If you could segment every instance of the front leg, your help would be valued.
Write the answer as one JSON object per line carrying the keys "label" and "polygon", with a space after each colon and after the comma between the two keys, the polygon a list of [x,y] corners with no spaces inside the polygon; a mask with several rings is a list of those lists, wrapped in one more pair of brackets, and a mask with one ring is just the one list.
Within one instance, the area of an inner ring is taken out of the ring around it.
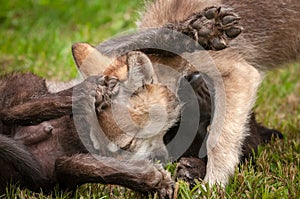
{"label": "front leg", "polygon": [[227,183],[230,176],[234,174],[235,167],[239,164],[242,151],[242,145],[249,131],[247,124],[251,110],[255,102],[257,89],[262,79],[260,73],[253,67],[243,60],[238,58],[228,57],[224,54],[222,58],[215,59],[219,72],[221,73],[223,82],[219,81],[219,79],[215,79],[214,112],[207,142],[207,153],[208,157],[206,173],[204,180],[210,184],[220,184],[223,186]]}
{"label": "front leg", "polygon": [[255,102],[257,89],[262,79],[261,75],[258,70],[245,61],[245,60],[229,48],[218,52],[212,51],[207,53],[199,51],[191,54],[187,53],[182,56],[189,61],[192,66],[197,70],[209,77],[211,86],[209,86],[212,102],[212,116],[210,128],[206,143],[206,147],[201,147],[199,154],[200,158],[208,155],[206,174],[204,180],[210,184],[220,184],[224,186],[228,181],[229,176],[233,174],[236,166],[238,165],[242,151],[242,144],[249,131],[247,124],[253,106]]}
{"label": "front leg", "polygon": [[50,93],[44,96],[38,98],[32,99],[22,104],[17,105],[12,107],[2,109],[0,112],[0,119],[6,124],[31,125],[39,124],[44,121],[53,119],[58,118],[65,115],[71,115],[75,111],[78,115],[78,113],[83,114],[89,111],[95,110],[95,103],[96,107],[101,105],[112,95],[116,94],[118,90],[118,82],[115,78],[111,78],[106,76],[91,76],[93,77],[88,77],[85,81],[69,89],[56,93]]}
{"label": "front leg", "polygon": [[75,188],[80,185],[86,183],[100,183],[121,185],[142,193],[151,192],[159,192],[161,198],[172,198],[174,183],[169,172],[165,171],[160,164],[152,164],[149,160],[127,161],[120,161],[115,158],[94,156],[90,154],[79,154],[68,157],[61,157],[56,161],[55,170],[58,181],[62,188]]}

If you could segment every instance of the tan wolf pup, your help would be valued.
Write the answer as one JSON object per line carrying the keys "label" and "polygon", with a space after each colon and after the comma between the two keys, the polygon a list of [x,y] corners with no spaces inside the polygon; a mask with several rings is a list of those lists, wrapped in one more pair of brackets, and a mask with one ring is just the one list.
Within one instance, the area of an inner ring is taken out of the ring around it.
{"label": "tan wolf pup", "polygon": [[[239,162],[242,151],[242,143],[249,134],[247,125],[252,108],[255,102],[257,89],[262,81],[265,70],[274,68],[288,62],[299,60],[300,54],[300,6],[298,0],[268,1],[249,0],[244,1],[224,0],[205,1],[201,0],[189,0],[185,1],[177,0],[166,1],[162,0],[146,3],[145,11],[138,22],[139,31],[144,34],[168,25],[168,23],[179,23],[194,13],[198,13],[207,19],[220,19],[227,37],[240,35],[241,29],[236,24],[236,20],[243,28],[243,33],[236,39],[231,42],[228,48],[221,51],[212,51],[204,52],[192,47],[190,49],[190,43],[181,50],[176,48],[175,53],[181,53],[180,56],[161,57],[147,45],[156,41],[143,40],[135,34],[106,41],[96,48],[103,54],[111,58],[128,51],[137,49],[146,52],[154,65],[164,64],[173,68],[184,75],[193,71],[199,71],[207,75],[214,85],[214,112],[206,145],[208,158],[205,180],[211,184],[217,183],[223,185],[227,184],[229,176],[233,174],[235,167]],[[195,32],[195,39],[205,48],[207,43],[213,44],[211,49],[221,49],[226,43],[222,36],[216,41],[202,42],[201,35],[214,34],[214,30],[204,31]],[[234,11],[237,15],[224,16],[227,10]],[[169,79],[169,75],[157,79]],[[104,70],[94,68],[96,73]],[[231,26],[226,29],[227,23]],[[190,23],[196,27],[197,24]],[[201,11],[206,8],[205,12]]]}

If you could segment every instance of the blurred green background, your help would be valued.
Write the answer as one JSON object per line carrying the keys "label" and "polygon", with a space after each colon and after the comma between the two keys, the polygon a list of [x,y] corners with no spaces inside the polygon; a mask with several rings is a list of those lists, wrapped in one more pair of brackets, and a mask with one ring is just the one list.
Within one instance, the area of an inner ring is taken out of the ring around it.
{"label": "blurred green background", "polygon": [[[40,0],[0,0],[0,75],[15,71],[30,71],[48,79],[67,81],[77,76],[77,70],[72,58],[71,45],[76,42],[87,42],[96,45],[105,39],[113,36],[118,33],[135,28],[134,22],[138,17],[138,12],[143,8],[144,0],[95,0],[89,1],[67,0],[62,1]],[[255,108],[258,120],[269,127],[275,128],[284,133],[285,139],[262,147],[252,160],[242,165],[241,170],[237,168],[236,173],[225,190],[211,189],[206,192],[202,190],[202,196],[209,198],[300,198],[300,89],[300,67],[298,62],[290,65],[285,69],[268,72],[260,90]],[[35,194],[27,190],[21,190],[17,188],[12,188],[7,196],[0,196],[0,198],[119,198],[141,198],[142,196],[127,189],[113,186],[86,185],[79,188],[75,194],[55,192],[54,196],[47,196],[42,194]],[[198,198],[200,185],[193,189],[189,189],[185,183],[180,182],[178,198]]]}
{"label": "blurred green background", "polygon": [[134,27],[134,22],[138,15],[137,8],[142,7],[143,3],[141,0],[134,0],[110,1],[106,0],[92,1],[64,0],[65,1],[35,0],[9,0],[11,1],[0,0],[0,56],[1,74],[13,71],[31,71],[47,78],[65,80],[76,77],[77,73],[71,54],[71,45],[76,42],[88,42],[95,45],[119,32]]}

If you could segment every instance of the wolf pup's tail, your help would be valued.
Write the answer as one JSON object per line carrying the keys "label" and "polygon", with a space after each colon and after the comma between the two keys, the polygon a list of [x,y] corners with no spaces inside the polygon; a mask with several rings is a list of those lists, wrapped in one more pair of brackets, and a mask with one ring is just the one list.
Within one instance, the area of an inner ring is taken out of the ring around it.
{"label": "wolf pup's tail", "polygon": [[5,193],[7,186],[11,183],[16,184],[17,182],[20,186],[28,188],[32,190],[37,191],[43,186],[47,179],[43,175],[42,170],[40,165],[33,156],[22,143],[20,143],[17,141],[4,135],[0,135],[0,193]]}

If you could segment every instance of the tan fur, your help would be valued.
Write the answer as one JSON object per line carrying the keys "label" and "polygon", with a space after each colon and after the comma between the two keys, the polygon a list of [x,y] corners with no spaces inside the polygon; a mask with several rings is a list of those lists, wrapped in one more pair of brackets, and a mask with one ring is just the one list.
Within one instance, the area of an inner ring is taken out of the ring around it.
{"label": "tan fur", "polygon": [[[215,89],[215,110],[211,125],[207,142],[208,156],[207,172],[205,179],[211,184],[218,183],[222,185],[226,184],[229,176],[233,174],[235,166],[238,164],[241,151],[241,145],[248,133],[248,129],[245,126],[254,103],[257,89],[263,77],[263,70],[274,67],[287,62],[299,59],[300,53],[300,5],[298,0],[285,0],[269,1],[247,0],[242,1],[230,0],[216,0],[212,1],[200,0],[157,0],[146,4],[145,12],[141,14],[141,19],[137,22],[139,29],[157,27],[161,27],[167,23],[180,21],[186,18],[192,14],[200,11],[207,7],[215,5],[221,5],[223,9],[231,9],[241,17],[240,25],[244,27],[244,32],[230,43],[230,47],[224,50],[217,52],[209,51],[205,52],[185,53],[180,56],[168,58],[157,57],[152,55],[149,56],[153,65],[157,78],[155,82],[158,83],[169,79],[173,76],[161,69],[164,64],[174,69],[182,75],[197,70],[207,75],[213,81]],[[136,101],[139,103],[139,110],[131,110],[130,114],[137,126],[144,126],[147,115],[137,114],[141,110],[147,112],[146,104]],[[181,76],[175,76],[175,81],[170,81],[170,90],[175,91],[177,80]],[[109,74],[120,75],[118,71],[123,70],[123,67],[119,68],[113,67]],[[91,74],[96,70],[101,71],[101,68],[94,68],[90,67],[91,72],[86,71]],[[150,101],[152,103],[165,104],[160,101]],[[145,96],[151,97],[148,92]],[[139,120],[137,115],[142,116]],[[120,73],[124,74],[125,70]]]}
{"label": "tan fur", "polygon": [[[214,81],[215,87],[215,111],[207,143],[208,153],[208,158],[207,173],[205,178],[210,184],[219,183],[223,185],[227,183],[229,175],[233,174],[234,168],[238,163],[241,150],[241,144],[247,134],[247,130],[244,125],[247,121],[248,115],[255,101],[256,92],[262,78],[262,72],[257,70],[272,68],[281,64],[298,59],[300,55],[300,3],[296,0],[261,1],[255,0],[236,1],[234,0],[213,1],[195,0],[187,0],[183,1],[179,0],[157,0],[146,5],[146,12],[141,14],[141,18],[138,24],[140,29],[154,27],[161,27],[168,22],[173,22],[182,20],[191,14],[213,5],[221,5],[224,7],[229,7],[239,14],[241,18],[241,24],[244,28],[243,34],[230,43],[230,48],[219,52],[197,53],[183,55],[183,58],[189,60],[197,69],[206,74]],[[191,68],[186,64],[178,68]],[[160,62],[160,60],[151,59],[156,62]],[[184,63],[182,60],[176,63]],[[211,68],[215,66],[217,70]]]}
{"label": "tan fur", "polygon": [[300,54],[300,5],[298,0],[285,0],[269,1],[247,0],[243,1],[227,0],[208,1],[202,0],[188,0],[184,1],[178,0],[173,0],[167,1],[161,0],[157,0],[152,3],[146,3],[146,12],[141,14],[141,18],[138,23],[139,28],[161,27],[168,22],[173,22],[182,20],[191,14],[199,11],[207,7],[215,5],[221,5],[233,9],[241,18],[240,24],[244,29],[243,34],[236,39],[232,41],[230,45],[232,50],[243,56],[243,58],[258,68],[264,68],[277,66],[288,61],[292,61],[299,58]]}
{"label": "tan fur", "polygon": [[220,4],[219,0],[202,1],[196,0],[183,0],[185,1],[179,0],[161,0],[153,2],[151,1],[146,2],[145,8],[145,12],[141,14],[141,19],[137,22],[138,28],[145,28],[160,27],[164,24],[172,22],[177,22],[181,21],[185,19],[192,14],[206,7],[214,5]]}
{"label": "tan fur", "polygon": [[113,63],[106,68],[103,72],[104,75],[117,77],[119,80],[123,81],[127,79],[128,69],[126,63],[126,56],[122,56],[122,57],[117,58]]}
{"label": "tan fur", "polygon": [[[117,78],[121,82],[120,90],[117,96],[111,100],[111,105],[98,113],[98,121],[103,131],[111,142],[109,147],[112,152],[117,152],[116,156],[122,159],[144,159],[153,157],[157,157],[167,159],[167,151],[163,143],[163,137],[169,128],[170,128],[178,121],[180,114],[180,108],[176,96],[165,86],[158,84],[147,84],[147,82],[156,79],[152,65],[149,59],[143,53],[133,52],[115,59],[109,66],[97,65],[104,67],[99,70],[105,75]],[[84,60],[89,58],[89,53],[85,54],[86,50],[82,54],[79,50],[84,49],[77,43],[72,52],[77,63],[83,63],[78,67],[85,77],[96,72],[95,68],[91,70],[83,67]],[[91,46],[89,46],[88,52],[92,52],[93,54],[100,53]],[[144,85],[138,82],[146,82]],[[87,44],[81,44],[86,47]],[[77,59],[83,60],[79,62]]]}
{"label": "tan fur", "polygon": [[[159,153],[164,153],[165,159],[167,158],[167,153],[165,150],[163,142],[163,137],[167,130],[176,123],[180,114],[179,106],[175,96],[167,89],[163,86],[157,85],[147,85],[145,90],[138,92],[138,94],[131,97],[124,112],[124,107],[120,107],[118,100],[114,101],[116,107],[115,111],[109,108],[101,112],[98,117],[102,129],[113,143],[122,149],[131,152],[133,156],[125,156],[121,153],[122,159],[126,158],[143,159],[156,156],[150,151],[155,150],[159,150]],[[159,121],[163,120],[161,112],[161,109],[168,112],[164,114],[167,116],[164,127],[160,126],[159,131],[149,131],[151,132],[143,130],[149,128],[149,122],[153,122],[154,118],[153,117],[159,118]],[[159,106],[159,111],[155,112],[153,105]],[[140,148],[144,148],[148,151],[140,151]],[[149,146],[155,147],[154,150]],[[168,100],[170,99],[175,99],[172,101]]]}

